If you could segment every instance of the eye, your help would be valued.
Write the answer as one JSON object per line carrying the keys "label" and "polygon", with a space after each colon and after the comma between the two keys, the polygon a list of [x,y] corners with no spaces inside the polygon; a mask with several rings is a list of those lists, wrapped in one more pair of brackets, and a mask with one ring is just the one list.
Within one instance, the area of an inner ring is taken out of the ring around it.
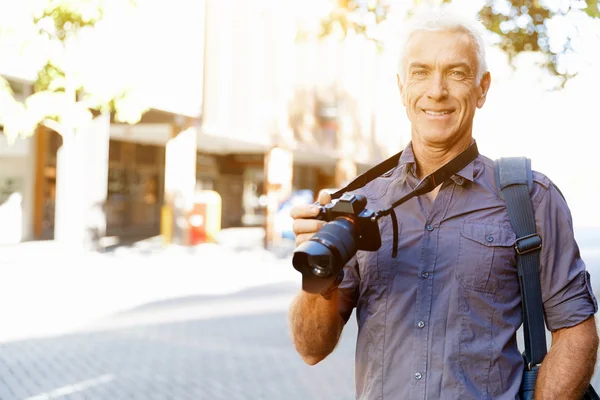
{"label": "eye", "polygon": [[412,72],[412,76],[417,77],[422,77],[426,75],[426,71],[423,69],[419,69],[417,70],[413,70]]}
{"label": "eye", "polygon": [[457,78],[463,78],[467,75],[462,71],[458,70],[452,70],[449,75],[452,77]]}

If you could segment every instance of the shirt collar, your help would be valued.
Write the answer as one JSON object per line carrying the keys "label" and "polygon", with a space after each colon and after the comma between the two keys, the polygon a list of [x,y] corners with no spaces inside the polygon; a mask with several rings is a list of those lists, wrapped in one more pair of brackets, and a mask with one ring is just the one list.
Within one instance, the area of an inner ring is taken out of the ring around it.
{"label": "shirt collar", "polygon": [[413,171],[416,164],[412,147],[412,142],[409,142],[408,144],[403,151],[399,159],[399,161],[398,166],[401,167],[406,166],[411,168],[406,169],[413,169]]}
{"label": "shirt collar", "polygon": [[[410,141],[403,151],[398,162],[398,166],[404,178],[407,174],[411,173],[415,176],[416,168],[416,162],[411,142]],[[473,182],[475,177],[478,173],[480,168],[478,160],[479,156],[477,158],[455,174],[450,178],[458,185],[463,185],[465,180]]]}

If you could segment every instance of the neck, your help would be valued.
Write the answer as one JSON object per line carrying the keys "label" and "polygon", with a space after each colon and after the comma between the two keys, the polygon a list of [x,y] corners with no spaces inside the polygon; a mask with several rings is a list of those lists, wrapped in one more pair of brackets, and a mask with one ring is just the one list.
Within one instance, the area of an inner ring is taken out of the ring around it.
{"label": "neck", "polygon": [[437,170],[465,150],[471,145],[472,141],[471,135],[468,136],[454,143],[446,145],[433,144],[413,139],[412,146],[417,166],[417,177],[421,179]]}

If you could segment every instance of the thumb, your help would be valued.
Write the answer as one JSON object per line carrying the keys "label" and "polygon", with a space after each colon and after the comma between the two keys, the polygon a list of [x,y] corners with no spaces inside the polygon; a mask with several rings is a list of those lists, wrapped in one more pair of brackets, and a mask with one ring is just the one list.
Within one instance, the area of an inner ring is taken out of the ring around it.
{"label": "thumb", "polygon": [[318,201],[322,206],[331,202],[331,197],[330,193],[325,190],[321,190],[319,193],[318,197]]}

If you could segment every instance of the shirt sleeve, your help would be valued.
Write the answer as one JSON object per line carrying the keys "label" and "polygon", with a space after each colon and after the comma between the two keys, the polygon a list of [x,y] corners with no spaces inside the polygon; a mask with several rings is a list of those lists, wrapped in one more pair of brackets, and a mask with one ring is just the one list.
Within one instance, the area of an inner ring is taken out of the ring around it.
{"label": "shirt sleeve", "polygon": [[582,259],[574,235],[571,214],[566,202],[556,187],[551,183],[535,212],[537,228],[542,240],[542,252],[540,258],[540,275],[542,296],[547,328],[552,331],[579,324],[598,311],[598,306],[590,284],[590,276]]}
{"label": "shirt sleeve", "polygon": [[341,283],[338,287],[339,297],[339,305],[338,310],[340,315],[346,323],[350,317],[354,308],[356,307],[359,295],[359,289],[360,277],[358,273],[358,260],[356,254],[344,267],[344,277]]}

